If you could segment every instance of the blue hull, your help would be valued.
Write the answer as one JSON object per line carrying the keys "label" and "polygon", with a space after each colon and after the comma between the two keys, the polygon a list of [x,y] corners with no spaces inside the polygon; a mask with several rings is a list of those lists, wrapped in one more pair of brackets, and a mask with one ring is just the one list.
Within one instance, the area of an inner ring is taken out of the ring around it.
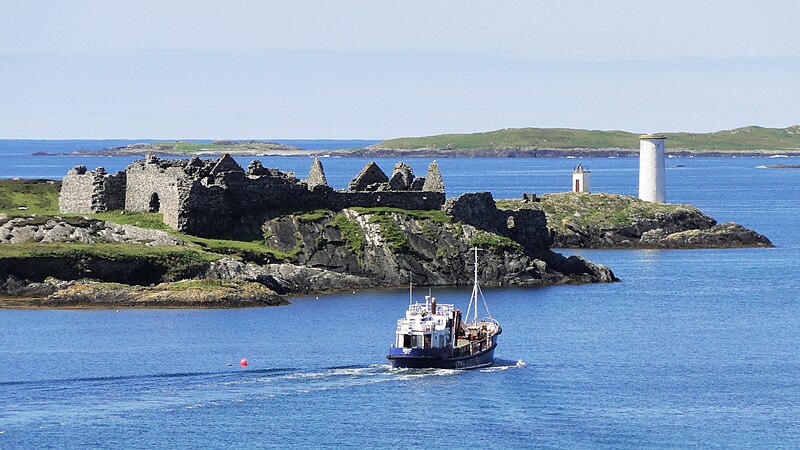
{"label": "blue hull", "polygon": [[476,354],[454,358],[414,356],[397,356],[391,355],[387,356],[391,364],[395,368],[432,368],[455,369],[471,369],[490,366],[493,361],[494,347],[483,352]]}
{"label": "blue hull", "polygon": [[455,369],[471,369],[490,366],[492,364],[494,352],[497,345],[496,343],[489,348],[483,351],[467,355],[463,355],[455,357],[447,356],[444,352],[428,351],[413,349],[406,355],[401,348],[392,348],[390,354],[386,357],[394,368],[432,368]]}

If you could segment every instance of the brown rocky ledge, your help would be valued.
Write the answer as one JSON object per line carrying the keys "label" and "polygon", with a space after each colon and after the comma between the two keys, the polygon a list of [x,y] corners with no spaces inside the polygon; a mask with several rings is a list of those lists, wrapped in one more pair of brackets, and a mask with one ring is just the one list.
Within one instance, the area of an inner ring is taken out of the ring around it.
{"label": "brown rocky ledge", "polygon": [[43,283],[18,286],[19,296],[0,298],[0,308],[27,308],[36,309],[59,308],[95,309],[118,308],[230,308],[287,305],[288,301],[268,288],[261,284],[253,282],[201,279],[158,284],[154,286],[135,286],[117,283],[79,282],[67,282],[51,279]]}

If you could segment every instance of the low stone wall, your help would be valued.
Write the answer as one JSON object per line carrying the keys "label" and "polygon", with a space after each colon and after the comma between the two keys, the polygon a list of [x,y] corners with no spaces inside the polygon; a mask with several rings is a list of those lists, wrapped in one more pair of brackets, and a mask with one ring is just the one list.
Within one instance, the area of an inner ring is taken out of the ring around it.
{"label": "low stone wall", "polygon": [[445,194],[440,192],[410,191],[387,191],[365,192],[354,192],[334,191],[327,199],[325,207],[328,209],[342,209],[350,207],[390,207],[415,210],[436,210],[441,208],[445,201]]}
{"label": "low stone wall", "polygon": [[94,171],[87,171],[85,167],[80,166],[73,169],[64,177],[59,197],[59,211],[63,213],[96,213],[123,209],[125,204],[126,178],[126,173],[108,174],[101,167]]}

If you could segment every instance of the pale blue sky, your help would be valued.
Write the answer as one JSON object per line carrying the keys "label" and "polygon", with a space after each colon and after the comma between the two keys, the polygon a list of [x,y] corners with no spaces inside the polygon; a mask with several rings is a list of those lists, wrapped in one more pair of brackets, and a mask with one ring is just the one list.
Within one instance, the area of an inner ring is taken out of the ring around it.
{"label": "pale blue sky", "polygon": [[710,131],[752,124],[779,127],[800,123],[800,2],[686,1],[438,1],[262,2],[223,1],[42,1],[0,2],[0,138],[383,138],[528,126],[653,131]]}

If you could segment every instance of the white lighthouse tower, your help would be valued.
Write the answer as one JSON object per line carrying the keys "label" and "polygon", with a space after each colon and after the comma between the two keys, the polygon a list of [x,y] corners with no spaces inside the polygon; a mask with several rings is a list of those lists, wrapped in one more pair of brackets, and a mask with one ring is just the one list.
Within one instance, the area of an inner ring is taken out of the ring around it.
{"label": "white lighthouse tower", "polygon": [[656,135],[649,134],[640,136],[639,199],[651,202],[664,203],[666,199],[665,190],[665,136],[661,135]]}

